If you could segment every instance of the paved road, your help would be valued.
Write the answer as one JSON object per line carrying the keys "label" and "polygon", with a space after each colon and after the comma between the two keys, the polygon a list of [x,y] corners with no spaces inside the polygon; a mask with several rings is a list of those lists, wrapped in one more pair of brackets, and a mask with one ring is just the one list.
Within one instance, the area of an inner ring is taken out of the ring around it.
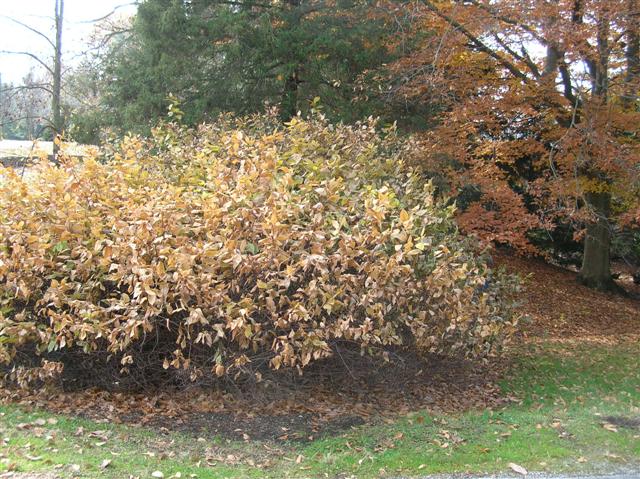
{"label": "paved road", "polygon": [[[421,479],[522,479],[526,477],[526,479],[640,479],[640,471],[638,472],[628,472],[616,474],[602,475],[558,475],[531,473],[526,476],[518,475],[492,475],[486,476],[458,475],[448,475],[426,476]],[[58,476],[47,474],[17,473],[8,472],[10,473],[0,473],[0,479],[59,479]]]}
{"label": "paved road", "polygon": [[[38,141],[0,140],[0,159],[4,159],[5,161],[25,158],[36,157],[42,154],[51,155],[53,151],[53,143],[49,141]],[[89,155],[96,150],[96,146],[79,144],[75,143],[65,142],[62,147],[67,154],[78,157],[84,157]]]}
{"label": "paved road", "polygon": [[0,479],[60,479],[56,476],[49,474],[24,473],[12,472],[8,472],[6,473],[0,473]]}
{"label": "paved road", "polygon": [[[588,475],[557,475],[545,473],[531,473],[526,475],[526,476],[514,474],[502,474],[479,476],[463,474],[425,476],[420,479],[524,479],[522,478],[531,479],[640,479],[640,471],[625,471],[625,472],[610,474]],[[395,478],[398,479],[404,479],[402,478]]]}

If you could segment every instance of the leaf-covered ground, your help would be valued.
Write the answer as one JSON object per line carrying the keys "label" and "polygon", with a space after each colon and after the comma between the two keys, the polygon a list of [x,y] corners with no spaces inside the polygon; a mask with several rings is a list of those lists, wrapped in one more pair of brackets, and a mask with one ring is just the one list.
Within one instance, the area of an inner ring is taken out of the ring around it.
{"label": "leaf-covered ground", "polygon": [[372,477],[415,476],[439,472],[470,472],[511,471],[514,465],[537,471],[603,471],[640,466],[640,358],[638,306],[634,300],[600,294],[577,286],[570,281],[572,273],[535,262],[502,257],[499,261],[525,274],[532,273],[523,297],[523,306],[532,318],[502,363],[475,369],[471,365],[446,363],[430,368],[415,361],[398,370],[381,372],[381,383],[361,371],[353,371],[355,386],[349,387],[347,376],[336,385],[317,375],[315,385],[296,384],[299,388],[242,398],[190,393],[192,398],[147,397],[88,392],[57,396],[6,397],[0,409],[0,471],[42,471],[57,477],[275,477]]}
{"label": "leaf-covered ground", "polygon": [[613,271],[621,274],[618,284],[629,292],[628,298],[617,294],[599,292],[576,283],[576,273],[571,271],[547,264],[540,260],[525,259],[501,253],[495,255],[497,264],[519,273],[526,279],[525,288],[521,298],[521,309],[529,316],[529,320],[522,324],[522,341],[529,342],[551,341],[568,343],[575,342],[585,342],[614,343],[626,340],[631,341],[640,339],[640,287],[634,284],[628,270],[620,265],[615,265]]}

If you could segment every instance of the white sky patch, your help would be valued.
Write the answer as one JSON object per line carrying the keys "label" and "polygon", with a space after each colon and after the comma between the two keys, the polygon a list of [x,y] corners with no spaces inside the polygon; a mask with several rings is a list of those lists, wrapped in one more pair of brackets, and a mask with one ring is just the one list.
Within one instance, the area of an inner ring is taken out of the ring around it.
{"label": "white sky patch", "polygon": [[[11,17],[36,29],[54,40],[54,23],[53,19],[55,0],[0,0],[0,50],[32,52],[48,64],[52,63],[53,49],[45,39],[6,18]],[[63,40],[63,62],[68,66],[77,63],[80,56],[87,49],[87,39],[95,26],[88,22],[103,17],[116,9],[116,15],[130,15],[135,13],[136,7],[131,0],[65,0]],[[0,71],[3,83],[19,83],[31,68],[41,70],[36,61],[25,55],[0,54]]]}

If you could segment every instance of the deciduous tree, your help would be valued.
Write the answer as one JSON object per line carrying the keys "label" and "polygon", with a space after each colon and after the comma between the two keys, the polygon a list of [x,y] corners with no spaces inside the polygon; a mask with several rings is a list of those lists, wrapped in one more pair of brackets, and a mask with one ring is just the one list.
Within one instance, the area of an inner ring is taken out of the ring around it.
{"label": "deciduous tree", "polygon": [[38,76],[33,69],[22,79],[20,84],[0,84],[0,138],[30,140],[41,138],[46,131],[49,124],[51,101],[49,85],[48,81]]}
{"label": "deciduous tree", "polygon": [[403,81],[399,92],[415,101],[437,101],[445,110],[438,128],[429,135],[428,158],[439,167],[446,165],[454,178],[453,185],[467,193],[468,207],[460,218],[463,228],[483,234],[487,239],[508,243],[528,252],[535,250],[528,237],[534,229],[552,229],[558,220],[571,220],[576,226],[576,235],[584,240],[584,251],[580,279],[588,285],[605,290],[614,287],[610,272],[609,254],[611,230],[618,224],[637,220],[639,148],[638,84],[639,80],[638,41],[639,8],[637,0],[497,0],[440,1],[422,0],[423,12],[417,21],[425,28],[439,33],[426,39],[423,47],[393,67]]}

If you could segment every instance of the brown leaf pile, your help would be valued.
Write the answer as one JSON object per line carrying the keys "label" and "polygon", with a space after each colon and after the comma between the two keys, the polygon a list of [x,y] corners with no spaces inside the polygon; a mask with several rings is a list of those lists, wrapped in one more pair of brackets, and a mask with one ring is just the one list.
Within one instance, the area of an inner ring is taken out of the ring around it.
{"label": "brown leaf pile", "polygon": [[[401,367],[394,363],[367,366],[349,373],[331,371],[325,376],[318,376],[315,364],[298,383],[271,376],[251,389],[240,389],[232,393],[218,389],[205,389],[137,394],[89,390],[70,392],[55,391],[5,390],[0,395],[2,401],[17,404],[27,408],[36,407],[68,415],[78,415],[99,421],[134,424],[164,430],[179,430],[198,435],[214,434],[234,439],[303,440],[325,434],[334,434],[353,425],[390,420],[417,410],[426,410],[436,413],[497,408],[510,400],[502,395],[496,381],[499,375],[493,365],[438,358],[427,361],[405,358],[406,363]],[[318,369],[331,369],[335,364],[318,364]]]}
{"label": "brown leaf pile", "polygon": [[576,272],[546,263],[539,259],[528,259],[498,251],[494,255],[497,264],[504,266],[510,271],[517,272],[525,278],[519,298],[521,303],[520,311],[530,319],[520,323],[519,335],[526,341],[552,340],[557,341],[589,341],[614,344],[623,341],[636,340],[640,338],[640,303],[636,297],[637,292],[630,280],[619,283],[631,292],[628,298],[618,294],[601,292],[578,284]]}

